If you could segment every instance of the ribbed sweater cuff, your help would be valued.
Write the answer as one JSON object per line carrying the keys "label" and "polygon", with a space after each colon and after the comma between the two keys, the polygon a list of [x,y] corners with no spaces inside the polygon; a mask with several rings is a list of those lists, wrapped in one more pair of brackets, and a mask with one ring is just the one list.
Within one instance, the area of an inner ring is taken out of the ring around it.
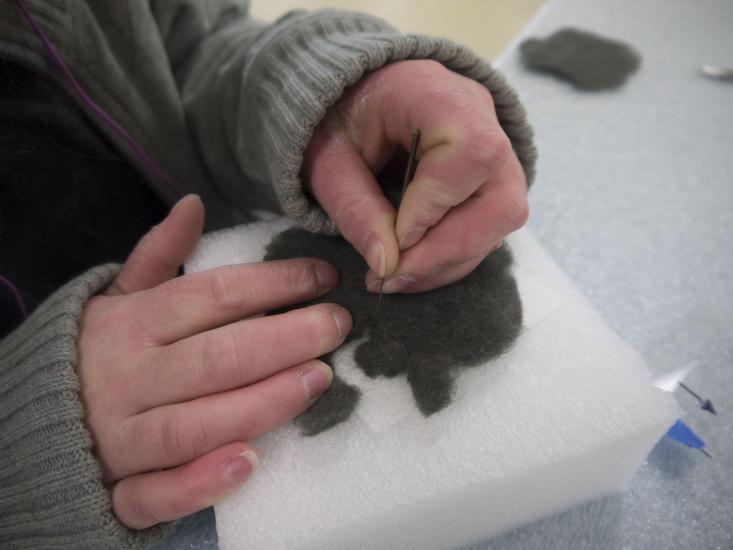
{"label": "ribbed sweater cuff", "polygon": [[92,453],[92,440],[84,424],[84,410],[79,398],[79,383],[76,373],[78,327],[85,302],[109,284],[120,270],[117,265],[104,265],[89,271],[61,288],[45,302],[16,330],[0,343],[0,548],[143,548],[162,538],[164,527],[135,532],[125,528],[112,513],[109,492],[102,482],[102,469]]}
{"label": "ribbed sweater cuff", "polygon": [[332,233],[337,230],[324,211],[303,192],[299,176],[304,151],[315,128],[329,107],[339,99],[345,88],[359,80],[364,73],[377,69],[391,62],[408,59],[431,59],[439,62],[449,69],[479,82],[491,92],[499,122],[508,136],[525,172],[528,184],[534,179],[536,156],[532,131],[527,121],[526,113],[515,92],[506,82],[503,76],[470,50],[445,39],[399,33],[381,20],[361,14],[331,10],[307,14],[294,14],[287,21],[276,26],[278,32],[265,39],[248,69],[259,78],[249,78],[247,94],[253,93],[263,116],[259,117],[260,128],[243,128],[243,135],[257,136],[261,140],[263,157],[269,159],[269,179],[273,182],[281,205],[285,212],[309,230]]}

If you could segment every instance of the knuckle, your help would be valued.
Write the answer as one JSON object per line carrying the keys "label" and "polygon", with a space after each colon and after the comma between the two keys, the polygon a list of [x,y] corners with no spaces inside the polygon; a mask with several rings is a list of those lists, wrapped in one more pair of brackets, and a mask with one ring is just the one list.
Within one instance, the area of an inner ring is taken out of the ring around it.
{"label": "knuckle", "polygon": [[200,380],[206,380],[213,385],[219,386],[223,383],[227,373],[234,369],[243,371],[247,371],[249,367],[243,360],[240,346],[229,325],[205,337],[202,348],[198,371],[194,378]]}
{"label": "knuckle", "polygon": [[419,66],[421,70],[429,73],[431,72],[440,71],[447,72],[448,70],[439,62],[433,59],[421,59],[417,60],[410,61],[415,67]]}
{"label": "knuckle", "polygon": [[509,232],[516,230],[523,226],[527,222],[529,215],[529,209],[528,202],[524,196],[517,196],[508,201],[507,207],[504,210],[504,217],[507,228]]}
{"label": "knuckle", "polygon": [[448,69],[438,62],[433,62],[438,69],[431,69],[429,75],[426,70],[422,75],[430,84],[421,94],[420,100],[441,105],[442,110],[463,127],[468,121],[490,123],[495,119],[493,98],[488,90],[482,85],[469,78],[458,74]]}
{"label": "knuckle", "polygon": [[454,259],[444,259],[432,264],[427,264],[418,269],[415,270],[411,273],[411,277],[415,279],[419,283],[429,282],[457,263]]}
{"label": "knuckle", "polygon": [[453,281],[460,279],[471,271],[484,257],[482,254],[478,255],[474,254],[469,256],[464,256],[445,261],[439,264],[429,271],[425,278],[425,279],[429,280],[441,274],[452,272],[454,274],[452,278]]}
{"label": "knuckle", "polygon": [[495,131],[490,133],[494,138],[494,157],[500,162],[502,166],[507,163],[510,159],[515,158],[515,155],[511,141],[502,129],[501,131]]}
{"label": "knuckle", "polygon": [[[239,438],[245,440],[253,439],[265,431],[263,425],[265,414],[246,414],[240,416],[238,419],[238,430]],[[266,408],[272,406],[272,402],[261,402],[256,409],[264,412]],[[253,399],[250,395],[249,400],[252,401]]]}
{"label": "knuckle", "polygon": [[151,526],[164,521],[163,516],[151,500],[144,497],[148,494],[141,491],[133,491],[127,490],[116,507],[121,509],[117,514],[127,519],[126,521],[134,524],[134,526]]}
{"label": "knuckle", "polygon": [[144,303],[144,298],[132,303],[125,311],[127,318],[119,324],[122,326],[126,326],[128,334],[140,343],[143,348],[155,348],[160,342],[156,334],[156,330],[160,328],[156,320],[149,315],[149,304]]}
{"label": "knuckle", "polygon": [[449,259],[442,267],[443,270],[466,261],[473,257],[482,246],[478,243],[482,243],[485,239],[485,236],[481,235],[466,235],[465,238],[457,239],[456,242],[452,244],[449,250],[450,252]]}
{"label": "knuckle", "polygon": [[238,385],[250,377],[255,366],[255,361],[252,355],[250,347],[238,337],[233,327],[228,327],[224,329],[222,341],[217,346],[218,350],[215,350],[216,358],[212,363],[211,370],[216,371],[208,373],[215,380],[221,380],[227,377],[227,373],[234,373],[238,377],[234,382]]}
{"label": "knuckle", "polygon": [[133,498],[133,506],[136,516],[149,525],[154,525],[162,522],[165,520],[164,515],[150,500],[145,499],[141,492],[135,492]]}
{"label": "knuckle", "polygon": [[482,248],[485,248],[485,236],[464,228],[461,235],[451,243],[445,247],[444,253],[441,261],[427,271],[426,275],[430,277],[434,276],[436,272],[443,272],[457,265],[463,264],[476,256]]}
{"label": "knuckle", "polygon": [[374,72],[373,76],[378,79],[379,86],[385,86],[396,89],[403,89],[408,82],[420,82],[424,80],[429,80],[434,84],[436,77],[441,77],[447,74],[455,74],[448,70],[444,65],[437,61],[432,59],[412,59],[410,60],[403,60],[388,64]]}
{"label": "knuckle", "polygon": [[231,269],[225,267],[211,270],[206,278],[207,291],[212,302],[217,307],[227,309],[233,309],[240,305],[241,300],[237,298],[242,295],[237,292],[239,283],[237,278],[230,276],[232,272]]}
{"label": "knuckle", "polygon": [[438,61],[431,59],[424,59],[420,60],[413,60],[408,63],[412,63],[415,71],[425,78],[430,79],[440,76],[451,75],[455,74]]}
{"label": "knuckle", "polygon": [[465,155],[465,162],[476,171],[481,173],[486,177],[499,171],[510,158],[513,153],[510,141],[503,131],[498,131],[486,125],[469,127],[461,139],[460,146]]}
{"label": "knuckle", "polygon": [[517,228],[521,227],[528,221],[529,215],[529,207],[527,201],[522,201],[517,207],[514,214],[512,219],[513,225]]}
{"label": "knuckle", "polygon": [[166,463],[171,463],[186,453],[182,452],[185,444],[182,440],[182,431],[179,422],[171,417],[168,417],[160,423],[160,446],[162,453],[161,459]]}
{"label": "knuckle", "polygon": [[188,515],[202,507],[198,504],[202,500],[200,494],[206,491],[202,489],[196,490],[188,486],[190,484],[184,482],[184,486],[179,488],[183,498],[170,499],[166,504],[166,514],[162,521],[181,518]]}
{"label": "knuckle", "polygon": [[303,261],[287,261],[277,264],[272,268],[278,270],[274,274],[285,286],[289,288],[293,287],[308,295],[314,295],[318,293],[319,287],[317,279],[312,265]]}
{"label": "knuckle", "polygon": [[206,452],[208,435],[207,431],[199,419],[190,416],[184,423],[179,417],[167,416],[162,420],[160,428],[160,444],[163,455],[162,459],[166,465],[175,465],[201,455]]}
{"label": "knuckle", "polygon": [[439,257],[415,270],[411,275],[419,281],[429,281],[449,271],[454,271],[456,267],[473,262],[478,258],[482,258],[489,245],[486,235],[468,228],[462,228],[455,239],[445,245]]}
{"label": "knuckle", "polygon": [[341,232],[348,241],[355,245],[360,233],[360,228],[368,226],[368,217],[371,210],[371,197],[366,193],[346,193],[336,199],[333,217],[337,223]]}
{"label": "knuckle", "polygon": [[225,362],[224,358],[228,356],[228,351],[225,349],[228,344],[220,342],[214,342],[212,338],[209,336],[204,339],[198,360],[190,371],[190,377],[189,381],[194,383],[200,380],[205,380],[213,384],[218,383],[218,376],[221,371],[222,366]]}
{"label": "knuckle", "polygon": [[475,110],[474,103],[467,91],[458,86],[442,84],[444,85],[434,86],[424,92],[423,100],[429,103],[440,105],[443,110],[456,120],[471,120],[475,115]]}
{"label": "knuckle", "polygon": [[488,88],[484,85],[471,78],[465,78],[467,88],[480,102],[484,103],[483,108],[487,107],[494,108],[494,99]]}

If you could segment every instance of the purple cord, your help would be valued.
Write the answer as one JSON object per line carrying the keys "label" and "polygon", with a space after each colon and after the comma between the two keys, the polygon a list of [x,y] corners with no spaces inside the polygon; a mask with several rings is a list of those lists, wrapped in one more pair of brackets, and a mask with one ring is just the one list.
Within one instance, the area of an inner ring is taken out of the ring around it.
{"label": "purple cord", "polygon": [[8,287],[15,298],[17,303],[23,320],[27,319],[27,310],[26,306],[18,289],[11,281],[2,275],[0,275],[0,283],[2,283]]}
{"label": "purple cord", "polygon": [[89,97],[67,66],[40,26],[30,13],[24,0],[17,0],[20,9],[46,48],[52,59],[65,76],[74,92],[81,98],[82,102],[93,111],[116,133],[132,148],[149,171],[160,180],[167,185],[177,199],[182,198],[183,194],[175,184],[135,140],[131,135]]}
{"label": "purple cord", "polygon": [[[20,10],[42,42],[56,66],[60,69],[75,93],[79,96],[83,103],[95,113],[117,134],[131,147],[151,174],[164,183],[178,200],[185,195],[126,130],[121,126],[94,101],[85,91],[76,79],[36,20],[31,14],[24,0],[17,0]],[[8,288],[14,296],[24,321],[28,317],[27,309],[19,289],[8,279],[0,274],[0,282]]]}

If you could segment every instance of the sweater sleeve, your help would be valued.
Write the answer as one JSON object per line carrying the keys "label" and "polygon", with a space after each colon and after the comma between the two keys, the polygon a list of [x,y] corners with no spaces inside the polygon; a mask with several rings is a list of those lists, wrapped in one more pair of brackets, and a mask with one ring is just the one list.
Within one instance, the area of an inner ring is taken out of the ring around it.
{"label": "sweater sleeve", "polygon": [[516,94],[500,73],[471,51],[448,40],[420,35],[403,35],[383,21],[367,15],[343,11],[291,12],[269,26],[247,17],[246,8],[234,9],[229,1],[218,2],[219,8],[214,17],[202,7],[194,8],[190,2],[178,2],[178,9],[171,11],[171,2],[162,1],[154,11],[166,46],[186,117],[208,169],[221,194],[236,204],[249,204],[256,207],[271,207],[275,197],[281,209],[309,230],[335,233],[335,226],[325,213],[304,191],[299,178],[303,155],[312,133],[327,110],[342,94],[345,88],[356,82],[366,73],[398,60],[413,59],[431,59],[484,85],[492,94],[498,119],[510,140],[530,183],[534,177],[536,154],[525,111]]}
{"label": "sweater sleeve", "polygon": [[79,397],[79,383],[76,373],[78,328],[84,304],[89,297],[105,288],[116,276],[119,266],[105,265],[91,270],[68,283],[52,295],[20,326],[0,343],[0,503],[0,548],[16,548],[144,548],[161,539],[167,527],[161,526],[142,531],[129,530],[117,520],[112,511],[109,492],[102,482],[101,468],[92,452],[92,439],[84,424],[84,409]]}

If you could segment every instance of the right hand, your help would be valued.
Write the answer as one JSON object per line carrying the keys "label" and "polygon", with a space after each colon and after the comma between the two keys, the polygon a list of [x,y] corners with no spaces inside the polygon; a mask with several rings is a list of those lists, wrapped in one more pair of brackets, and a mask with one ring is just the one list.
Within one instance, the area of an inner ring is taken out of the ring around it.
{"label": "right hand", "polygon": [[312,258],[227,266],[176,278],[177,270],[196,246],[203,226],[203,206],[198,197],[188,196],[178,203],[169,216],[140,241],[109,290],[86,303],[80,325],[78,372],[87,425],[94,441],[94,452],[102,466],[104,481],[110,486],[114,513],[128,527],[138,529],[185,516],[213,504],[247,479],[258,462],[254,449],[246,443],[303,412],[331,384],[332,370],[316,358],[337,348],[352,328],[349,312],[334,304],[321,304],[270,316],[250,318],[258,314],[325,294],[337,283],[337,271],[327,263]]}
{"label": "right hand", "polygon": [[[455,282],[469,274],[492,251],[499,247],[505,237],[526,223],[528,212],[526,179],[519,160],[498,119],[492,96],[486,87],[433,61],[413,59],[395,62],[368,73],[346,90],[315,129],[304,155],[302,175],[304,183],[344,236],[363,256],[370,268],[365,277],[366,289],[374,293],[423,292]],[[410,149],[412,129],[422,130],[415,178],[406,189],[396,212],[374,176],[400,158],[396,151]]]}

